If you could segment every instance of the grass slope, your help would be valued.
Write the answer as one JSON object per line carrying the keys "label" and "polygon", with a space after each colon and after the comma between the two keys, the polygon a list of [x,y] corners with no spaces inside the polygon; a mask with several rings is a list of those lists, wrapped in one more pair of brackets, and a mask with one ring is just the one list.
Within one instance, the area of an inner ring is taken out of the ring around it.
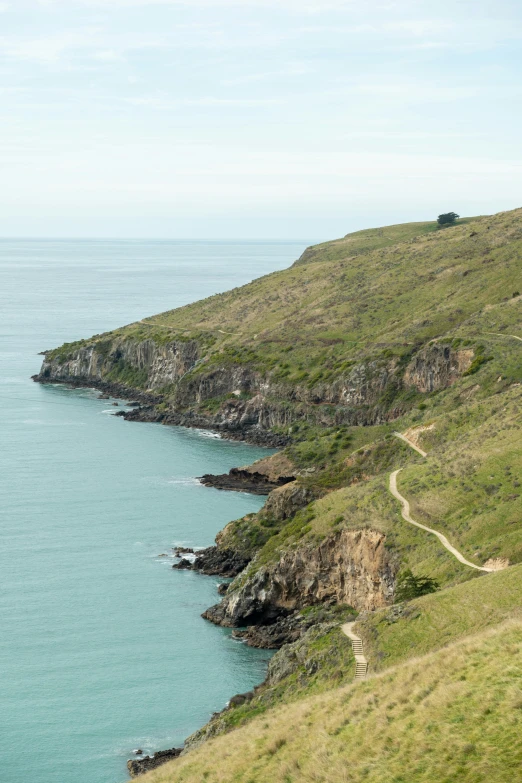
{"label": "grass slope", "polygon": [[274,709],[233,733],[212,740],[198,750],[143,777],[144,783],[290,783],[453,783],[502,783],[517,778],[522,762],[522,692],[520,687],[522,671],[522,623],[512,620],[506,624],[389,670],[360,683],[338,688],[321,695]]}
{"label": "grass slope", "polygon": [[509,618],[522,620],[522,565],[484,576],[439,592],[418,598],[406,604],[381,610],[367,615],[358,622],[357,631],[363,639],[365,651],[374,672],[405,661],[415,655],[421,655],[441,648],[467,635],[483,631]]}
{"label": "grass slope", "polygon": [[[452,334],[485,308],[499,305],[520,287],[520,259],[522,255],[522,210],[517,210],[438,230],[435,224],[407,224],[365,231],[309,249],[298,263],[286,270],[262,277],[247,285],[96,337],[99,344],[110,345],[109,341],[151,339],[161,344],[176,339],[197,339],[205,345],[205,358],[190,375],[199,375],[218,365],[244,365],[290,387],[298,382],[311,388],[345,374],[350,367],[367,358],[402,361],[405,367],[411,352],[430,340]],[[62,359],[87,340],[66,345],[53,353]],[[136,383],[146,383],[145,378],[135,378]],[[476,332],[470,327],[471,339]]]}

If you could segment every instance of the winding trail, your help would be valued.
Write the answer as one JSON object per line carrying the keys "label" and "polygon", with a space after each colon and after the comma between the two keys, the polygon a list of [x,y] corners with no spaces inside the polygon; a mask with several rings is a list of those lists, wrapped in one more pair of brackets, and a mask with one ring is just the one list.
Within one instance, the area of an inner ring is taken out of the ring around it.
{"label": "winding trail", "polygon": [[518,341],[522,342],[522,338],[518,336],[509,334],[497,333],[487,333],[486,331],[486,334],[510,338],[512,338]]}
{"label": "winding trail", "polygon": [[493,572],[496,569],[478,566],[468,560],[454,547],[450,543],[446,537],[441,533],[422,524],[415,521],[410,514],[410,504],[399,492],[397,488],[397,475],[401,472],[402,468],[391,473],[389,487],[391,494],[400,502],[402,507],[401,514],[403,519],[411,524],[436,536],[447,550],[458,560],[463,564],[476,570],[489,573]]}
{"label": "winding trail", "polygon": [[424,451],[404,435],[398,432],[393,432],[393,435],[403,441],[422,456],[427,458],[427,452]]}
{"label": "winding trail", "polygon": [[342,632],[350,639],[356,663],[356,668],[355,679],[363,679],[366,677],[368,668],[368,663],[366,658],[363,653],[363,648],[362,639],[353,632],[354,622],[349,622],[342,625],[341,628]]}
{"label": "winding trail", "polygon": [[[191,330],[187,328],[180,328],[171,326],[164,324],[159,323],[149,320],[142,319],[133,323],[139,324],[172,330],[177,331],[190,332]],[[207,326],[204,331],[216,331],[222,334],[232,335],[237,336],[241,336],[242,333],[237,333],[223,330],[218,328],[214,329]]]}

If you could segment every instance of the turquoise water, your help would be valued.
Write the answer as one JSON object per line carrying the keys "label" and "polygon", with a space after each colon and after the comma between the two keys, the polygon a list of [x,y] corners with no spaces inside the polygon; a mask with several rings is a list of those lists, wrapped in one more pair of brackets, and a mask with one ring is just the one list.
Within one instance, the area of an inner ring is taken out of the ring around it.
{"label": "turquoise water", "polygon": [[171,570],[171,560],[157,557],[176,544],[207,546],[227,521],[259,508],[263,499],[239,493],[225,493],[200,486],[193,477],[251,462],[267,451],[243,444],[224,441],[201,432],[150,424],[129,423],[111,415],[117,409],[93,391],[33,384],[28,378],[41,366],[37,351],[117,326],[243,283],[261,274],[286,266],[301,253],[304,243],[279,243],[6,241],[0,241],[0,508],[2,531],[0,554],[0,766],[4,783],[119,783],[127,778],[125,762],[136,746],[150,752],[175,745],[205,722],[212,711],[222,708],[231,695],[249,689],[263,678],[268,654],[232,641],[229,632],[201,620],[200,613],[217,600],[215,578]]}

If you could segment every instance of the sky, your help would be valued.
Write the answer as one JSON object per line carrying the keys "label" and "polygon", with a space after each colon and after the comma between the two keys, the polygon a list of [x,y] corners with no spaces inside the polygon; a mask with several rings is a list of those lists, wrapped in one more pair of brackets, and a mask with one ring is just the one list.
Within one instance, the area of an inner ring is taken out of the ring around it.
{"label": "sky", "polygon": [[0,0],[0,236],[40,237],[277,238],[328,239],[371,226],[435,218],[440,212],[455,211],[461,215],[487,214],[522,206],[522,3],[518,0],[438,0],[30,0]]}

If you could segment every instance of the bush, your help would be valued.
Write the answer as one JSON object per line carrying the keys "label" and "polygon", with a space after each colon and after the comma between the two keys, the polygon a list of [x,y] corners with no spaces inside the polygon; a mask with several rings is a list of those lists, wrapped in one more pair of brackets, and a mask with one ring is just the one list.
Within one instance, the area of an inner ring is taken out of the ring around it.
{"label": "bush", "polygon": [[441,226],[446,225],[453,225],[460,216],[454,212],[450,212],[448,213],[444,213],[439,215],[437,219],[437,223]]}
{"label": "bush", "polygon": [[434,579],[428,576],[416,576],[408,569],[401,573],[398,577],[395,598],[396,602],[407,601],[439,590],[439,583]]}

